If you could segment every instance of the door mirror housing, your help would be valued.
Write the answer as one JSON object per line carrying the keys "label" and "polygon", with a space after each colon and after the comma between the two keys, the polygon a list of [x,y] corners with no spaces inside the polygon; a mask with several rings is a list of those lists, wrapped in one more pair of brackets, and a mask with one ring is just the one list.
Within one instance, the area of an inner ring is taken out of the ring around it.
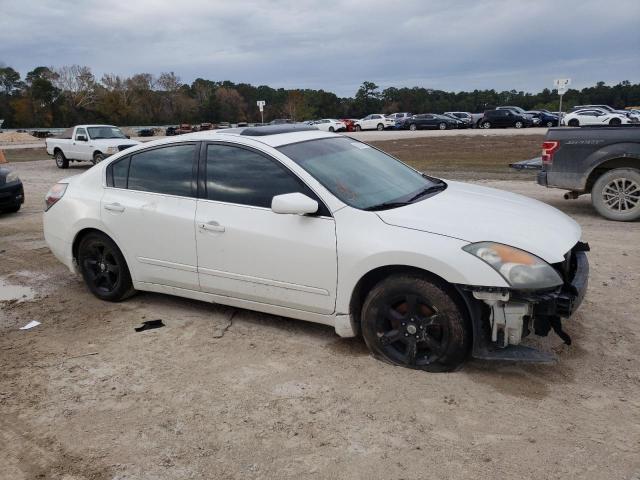
{"label": "door mirror housing", "polygon": [[85,142],[87,141],[87,137],[83,135],[79,135],[76,137],[76,141],[80,141]]}
{"label": "door mirror housing", "polygon": [[272,200],[271,208],[274,213],[283,214],[296,214],[301,215],[317,213],[319,207],[318,202],[301,193],[290,193],[274,196]]}

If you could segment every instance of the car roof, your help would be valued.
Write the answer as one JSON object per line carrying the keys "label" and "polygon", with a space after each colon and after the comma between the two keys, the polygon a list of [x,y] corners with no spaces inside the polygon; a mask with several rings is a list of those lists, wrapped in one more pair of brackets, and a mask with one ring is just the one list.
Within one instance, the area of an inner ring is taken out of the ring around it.
{"label": "car roof", "polygon": [[195,140],[207,140],[212,141],[228,139],[232,138],[236,141],[242,138],[252,139],[273,147],[279,147],[284,145],[322,138],[343,137],[340,135],[322,131],[314,127],[306,125],[286,124],[281,125],[275,125],[255,127],[247,127],[218,130],[211,130],[187,134],[174,137],[174,141]]}

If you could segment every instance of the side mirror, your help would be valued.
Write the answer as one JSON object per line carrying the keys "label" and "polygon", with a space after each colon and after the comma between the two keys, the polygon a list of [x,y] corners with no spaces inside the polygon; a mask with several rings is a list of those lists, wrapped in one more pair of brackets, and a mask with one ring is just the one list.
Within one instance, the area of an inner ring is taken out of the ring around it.
{"label": "side mirror", "polygon": [[301,193],[291,193],[274,196],[271,204],[271,208],[274,213],[283,214],[296,214],[300,215],[317,213],[319,207],[318,202]]}
{"label": "side mirror", "polygon": [[76,138],[76,141],[80,141],[85,142],[87,141],[87,137],[82,135],[78,135]]}
{"label": "side mirror", "polygon": [[131,138],[130,135],[126,135],[126,138],[129,139]]}

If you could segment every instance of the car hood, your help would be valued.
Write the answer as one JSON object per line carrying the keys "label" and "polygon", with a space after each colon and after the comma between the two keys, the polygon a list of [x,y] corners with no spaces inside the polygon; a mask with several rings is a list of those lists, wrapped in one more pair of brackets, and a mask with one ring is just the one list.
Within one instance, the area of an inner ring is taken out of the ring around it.
{"label": "car hood", "polygon": [[394,209],[377,212],[378,216],[387,224],[457,238],[468,242],[493,241],[512,246],[532,253],[550,263],[556,263],[564,260],[564,256],[581,238],[581,228],[574,220],[551,206],[524,196],[495,189],[451,181],[445,190],[420,202]]}

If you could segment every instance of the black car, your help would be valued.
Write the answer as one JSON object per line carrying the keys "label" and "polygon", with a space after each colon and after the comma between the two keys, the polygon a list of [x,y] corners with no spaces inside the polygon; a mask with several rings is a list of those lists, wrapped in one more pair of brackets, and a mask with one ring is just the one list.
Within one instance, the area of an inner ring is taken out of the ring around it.
{"label": "black car", "polygon": [[513,127],[518,128],[529,127],[533,125],[532,120],[526,116],[507,109],[497,109],[495,110],[489,110],[485,111],[483,117],[480,121],[480,126],[483,128],[500,128]]}
{"label": "black car", "polygon": [[539,124],[540,126],[553,127],[558,126],[558,116],[554,115],[549,112],[541,110],[534,110],[532,111],[527,111],[526,113],[532,116],[534,119],[537,118],[540,120]]}
{"label": "black car", "polygon": [[422,129],[437,129],[444,130],[457,127],[457,123],[454,119],[440,115],[432,114],[418,114],[406,119],[402,125],[403,129],[415,130]]}
{"label": "black car", "polygon": [[469,124],[464,120],[463,120],[452,114],[445,113],[440,116],[451,118],[455,125],[455,128],[462,129],[468,128]]}
{"label": "black car", "polygon": [[17,174],[5,167],[0,167],[0,213],[13,213],[18,211],[24,201],[24,192],[22,183]]}

